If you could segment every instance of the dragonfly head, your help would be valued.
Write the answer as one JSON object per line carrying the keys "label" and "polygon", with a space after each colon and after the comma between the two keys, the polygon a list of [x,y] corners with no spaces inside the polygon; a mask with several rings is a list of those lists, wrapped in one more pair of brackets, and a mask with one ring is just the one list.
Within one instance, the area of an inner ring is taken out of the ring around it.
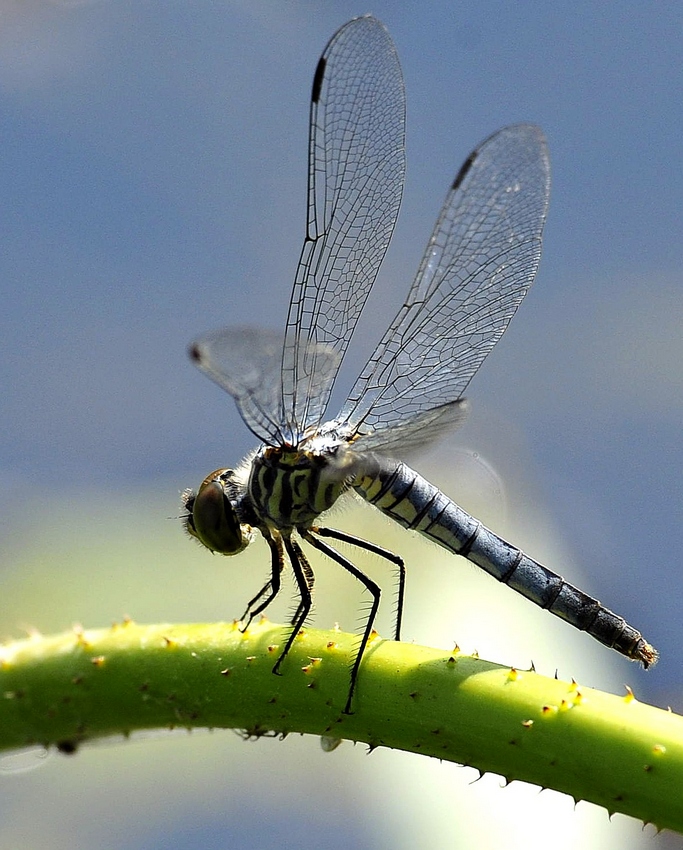
{"label": "dragonfly head", "polygon": [[181,518],[187,533],[213,552],[228,555],[238,554],[250,543],[249,531],[241,522],[231,497],[233,469],[218,469],[206,477],[197,491],[187,490],[182,494],[182,502],[187,513]]}

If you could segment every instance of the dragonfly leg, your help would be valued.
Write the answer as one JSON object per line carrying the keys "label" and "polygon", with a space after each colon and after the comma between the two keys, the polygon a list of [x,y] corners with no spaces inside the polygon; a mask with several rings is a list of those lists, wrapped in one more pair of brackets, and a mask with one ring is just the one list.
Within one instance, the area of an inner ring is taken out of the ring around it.
{"label": "dragonfly leg", "polygon": [[396,601],[395,622],[394,641],[400,641],[404,605],[406,578],[405,562],[401,557],[386,549],[356,536],[334,529],[323,527],[317,527],[310,530],[321,536],[336,539],[365,550],[384,558],[396,566],[398,578],[398,591]]}
{"label": "dragonfly leg", "polygon": [[301,548],[296,541],[292,540],[290,536],[285,536],[283,540],[286,551],[290,560],[299,593],[300,600],[291,622],[292,630],[283,649],[278,658],[273,668],[273,673],[280,675],[280,667],[290,650],[292,645],[309,614],[312,606],[312,590],[314,582],[314,574]]}
{"label": "dragonfly leg", "polygon": [[298,529],[303,538],[313,546],[339,564],[361,582],[370,593],[372,597],[372,603],[358,651],[351,670],[351,679],[349,691],[343,714],[351,714],[351,705],[361,662],[369,641],[380,603],[381,591],[380,586],[333,548],[321,540],[313,536],[310,530],[304,529]]}
{"label": "dragonfly leg", "polygon": [[[294,542],[294,546],[298,554],[298,565],[300,566],[306,585],[308,592],[308,602],[304,595],[300,594],[299,602],[295,611],[290,620],[292,626],[299,623],[298,629],[302,627],[310,613],[312,605],[313,590],[315,582],[315,576],[308,560],[296,542]],[[297,578],[297,584],[299,587],[299,582]]]}
{"label": "dragonfly leg", "polygon": [[[241,631],[246,631],[252,621],[270,605],[279,592],[281,575],[284,565],[284,554],[282,541],[280,537],[265,536],[271,551],[271,577],[261,589],[248,603],[244,613],[240,619],[243,624]],[[267,598],[257,607],[252,607],[264,597]]]}

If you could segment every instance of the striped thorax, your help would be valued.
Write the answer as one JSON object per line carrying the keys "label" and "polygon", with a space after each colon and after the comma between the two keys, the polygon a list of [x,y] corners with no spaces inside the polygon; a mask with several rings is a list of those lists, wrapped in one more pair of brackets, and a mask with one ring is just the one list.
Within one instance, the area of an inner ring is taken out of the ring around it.
{"label": "striped thorax", "polygon": [[332,507],[341,494],[348,488],[355,464],[355,456],[341,443],[332,450],[311,448],[303,449],[284,447],[262,447],[253,459],[247,486],[248,500],[261,521],[268,526],[283,530],[310,526],[320,514]]}

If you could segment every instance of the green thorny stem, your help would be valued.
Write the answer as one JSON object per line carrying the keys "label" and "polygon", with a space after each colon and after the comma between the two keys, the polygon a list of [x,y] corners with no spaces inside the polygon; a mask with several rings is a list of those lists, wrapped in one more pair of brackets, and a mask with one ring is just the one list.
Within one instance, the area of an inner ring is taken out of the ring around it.
{"label": "green thorny stem", "polygon": [[40,744],[72,753],[82,741],[145,729],[176,727],[237,728],[253,735],[296,732],[350,740],[415,752],[550,788],[656,825],[683,832],[683,717],[638,702],[630,691],[621,697],[461,654],[373,638],[362,664],[351,716],[342,713],[348,687],[349,665],[359,637],[337,631],[304,630],[298,635],[278,677],[271,672],[288,629],[264,620],[242,634],[237,624],[137,625],[128,621],[103,630],[77,630],[51,637],[35,636],[0,646],[0,751]]}

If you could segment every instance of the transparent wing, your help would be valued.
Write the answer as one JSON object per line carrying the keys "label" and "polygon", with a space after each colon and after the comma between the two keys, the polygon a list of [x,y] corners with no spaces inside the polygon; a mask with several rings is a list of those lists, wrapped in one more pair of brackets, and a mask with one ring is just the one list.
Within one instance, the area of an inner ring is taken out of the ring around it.
{"label": "transparent wing", "polygon": [[[355,451],[376,451],[403,459],[411,452],[431,443],[454,430],[464,422],[469,413],[469,404],[467,399],[462,398],[438,407],[428,409],[396,424],[361,435],[353,441]],[[332,426],[331,431],[338,433]],[[345,436],[343,430],[340,436]]]}
{"label": "transparent wing", "polygon": [[533,281],[540,261],[541,239],[549,195],[549,162],[545,140],[539,127],[518,124],[504,129],[485,140],[467,159],[449,191],[408,298],[367,363],[335,423],[345,435],[359,433],[358,448],[395,445],[392,428],[410,437],[412,445],[428,443],[441,429],[425,427],[424,413],[443,407],[439,421],[459,420],[458,408],[447,408],[461,397],[473,375],[499,339]]}
{"label": "transparent wing", "polygon": [[[280,378],[283,341],[281,333],[250,327],[229,327],[205,334],[189,346],[189,357],[205,374],[233,396],[244,421],[255,436],[267,444],[280,445],[287,439],[280,425],[284,420]],[[327,386],[338,370],[339,355],[329,346],[317,345],[317,350],[308,352],[309,361],[315,364],[315,373],[311,375],[312,388]]]}
{"label": "transparent wing", "polygon": [[308,426],[319,424],[324,415],[336,373],[322,387],[316,357],[331,346],[342,359],[391,238],[399,208],[404,179],[405,98],[401,70],[393,42],[382,24],[370,16],[351,20],[332,37],[318,64],[313,85],[310,119],[307,231],[291,295],[282,365],[282,424],[289,441],[295,444]]}

